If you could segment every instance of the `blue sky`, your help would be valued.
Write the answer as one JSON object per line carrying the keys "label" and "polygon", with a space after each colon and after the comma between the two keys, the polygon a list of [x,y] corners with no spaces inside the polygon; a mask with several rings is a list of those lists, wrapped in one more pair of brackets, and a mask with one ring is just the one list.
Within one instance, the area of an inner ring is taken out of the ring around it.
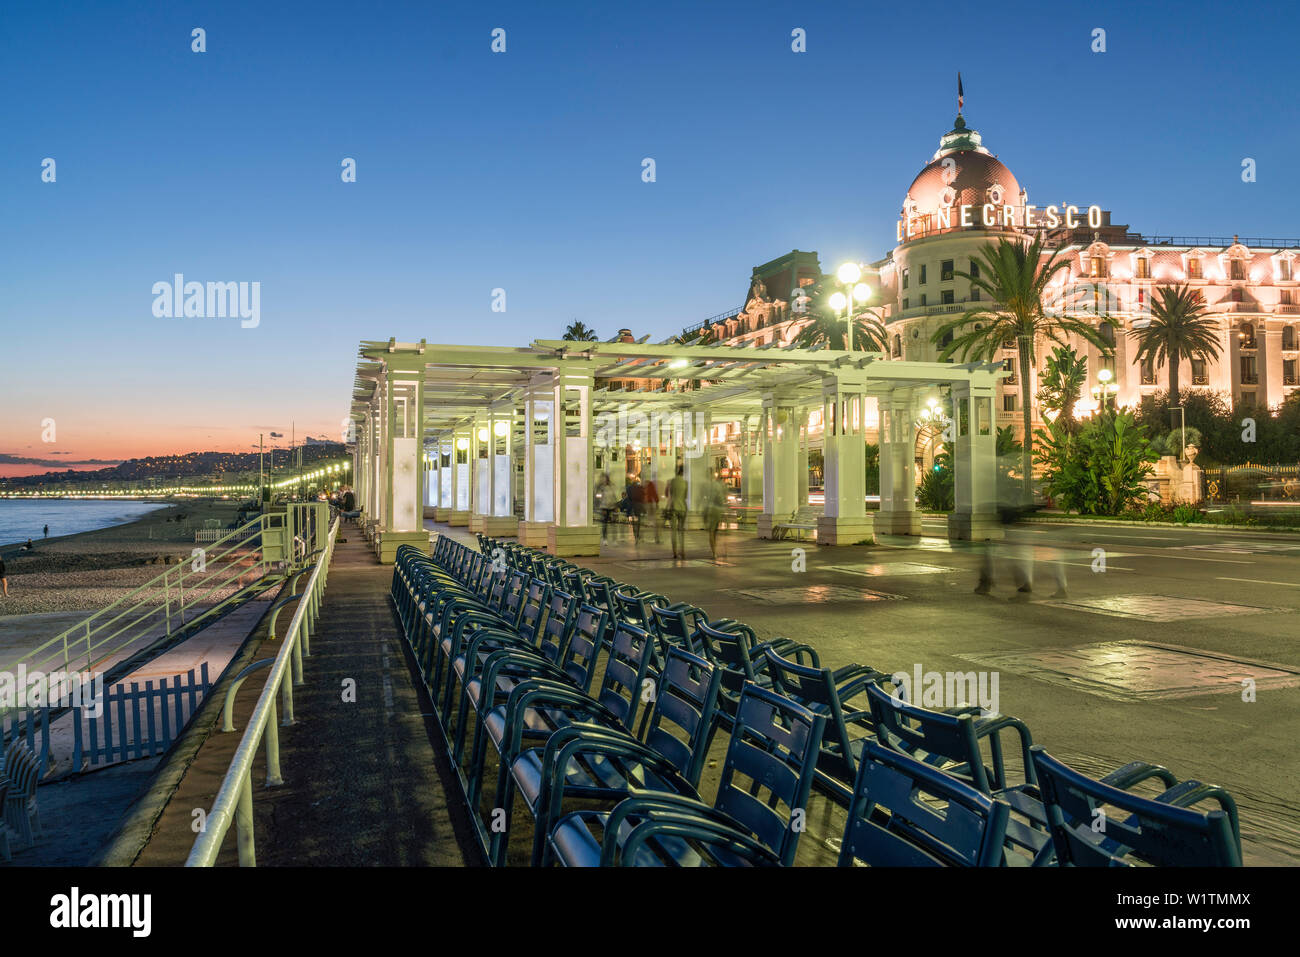
{"label": "blue sky", "polygon": [[[248,448],[264,430],[337,434],[361,337],[511,344],[556,334],[577,317],[608,338],[621,326],[660,337],[739,303],[752,266],[796,248],[819,251],[824,265],[886,254],[904,191],[953,121],[956,70],[965,78],[966,117],[1038,202],[1097,203],[1146,234],[1300,236],[1300,204],[1291,185],[1298,126],[1292,54],[1300,16],[1294,10],[1218,3],[952,6],[921,15],[913,4],[751,3],[150,3],[8,3],[0,13],[0,287],[1,455],[113,458],[203,448]],[[182,272],[188,280],[261,282],[261,325],[251,330],[230,319],[156,319],[152,284]],[[41,443],[41,419],[57,420],[57,443]],[[357,160],[357,183],[340,182],[343,157]],[[192,28],[206,29],[207,53],[191,52]],[[1257,182],[1241,182],[1242,158],[1257,160]],[[494,27],[506,29],[506,54],[489,50]],[[807,53],[791,52],[793,28],[807,30]],[[495,287],[507,290],[507,313],[489,310]],[[40,182],[44,157],[56,159],[57,182]],[[642,158],[655,158],[657,182],[641,182]],[[1092,29],[1106,29],[1106,53],[1091,52]]]}

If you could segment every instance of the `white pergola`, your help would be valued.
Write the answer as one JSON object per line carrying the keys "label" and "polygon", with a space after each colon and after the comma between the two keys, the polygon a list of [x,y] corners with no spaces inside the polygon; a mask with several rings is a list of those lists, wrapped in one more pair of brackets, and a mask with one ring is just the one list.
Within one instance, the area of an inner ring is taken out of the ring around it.
{"label": "white pergola", "polygon": [[[424,517],[544,547],[558,556],[598,554],[600,534],[593,515],[593,481],[599,459],[606,464],[635,449],[662,483],[680,466],[688,484],[691,514],[698,516],[711,463],[707,442],[710,427],[731,421],[739,424],[742,475],[757,493],[757,476],[762,475],[758,536],[771,538],[775,526],[792,519],[806,500],[799,474],[800,448],[812,409],[822,410],[826,509],[817,522],[818,544],[849,544],[880,535],[920,535],[913,466],[920,403],[939,394],[952,425],[956,509],[949,519],[949,539],[993,538],[1002,535],[996,507],[995,392],[1004,371],[999,363],[958,364],[891,360],[882,353],[786,347],[537,340],[525,348],[361,341],[351,412],[357,435],[354,473],[369,535],[382,561],[392,561],[399,544],[429,545]],[[865,444],[872,420],[880,438],[881,510],[865,508]],[[516,517],[516,495],[522,496],[522,522]],[[623,380],[636,380],[637,389],[622,389]]]}

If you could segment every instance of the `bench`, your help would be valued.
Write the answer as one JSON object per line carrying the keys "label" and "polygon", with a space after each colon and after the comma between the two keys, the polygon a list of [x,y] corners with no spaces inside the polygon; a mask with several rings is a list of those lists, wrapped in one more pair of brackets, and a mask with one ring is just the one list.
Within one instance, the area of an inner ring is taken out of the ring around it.
{"label": "bench", "polygon": [[791,516],[789,520],[773,523],[772,529],[773,539],[778,540],[785,539],[790,533],[795,533],[798,539],[802,540],[804,532],[817,532],[817,520],[822,513],[810,506],[805,506],[796,510]]}

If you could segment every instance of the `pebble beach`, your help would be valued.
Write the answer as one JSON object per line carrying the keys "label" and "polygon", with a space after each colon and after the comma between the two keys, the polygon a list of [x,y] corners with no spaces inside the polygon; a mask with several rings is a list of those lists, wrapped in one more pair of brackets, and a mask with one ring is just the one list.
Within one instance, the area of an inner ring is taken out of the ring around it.
{"label": "pebble beach", "polygon": [[204,528],[206,520],[219,520],[223,526],[236,518],[237,502],[196,500],[153,511],[141,518],[124,524],[66,536],[34,540],[34,550],[24,551],[21,542],[0,545],[0,555],[4,556],[9,584],[9,597],[0,596],[0,620],[13,615],[99,609],[160,574],[166,565],[189,560],[195,544],[195,531]]}

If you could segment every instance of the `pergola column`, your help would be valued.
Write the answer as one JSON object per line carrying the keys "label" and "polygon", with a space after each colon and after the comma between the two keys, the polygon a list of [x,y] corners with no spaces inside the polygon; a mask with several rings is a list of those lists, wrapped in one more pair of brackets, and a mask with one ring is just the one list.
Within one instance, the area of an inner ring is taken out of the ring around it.
{"label": "pergola column", "polygon": [[554,520],[547,533],[547,551],[559,556],[599,555],[601,529],[592,523],[592,473],[593,469],[592,400],[593,378],[588,374],[567,368],[562,365],[555,375],[552,396],[554,413],[555,453],[553,466]]}
{"label": "pergola column", "polygon": [[472,425],[466,425],[453,431],[452,452],[452,498],[447,520],[449,525],[455,527],[465,527],[469,525],[471,498],[472,454]]}
{"label": "pergola column", "polygon": [[438,497],[435,503],[435,521],[445,523],[449,522],[453,501],[453,488],[455,468],[455,454],[454,441],[446,436],[439,436],[435,452],[439,460],[439,474]]}
{"label": "pergola column", "polygon": [[810,442],[809,427],[809,414],[807,408],[800,408],[798,414],[798,430],[799,434],[798,453],[798,493],[797,508],[801,509],[809,504],[809,446]]}
{"label": "pergola column", "polygon": [[912,407],[912,390],[896,388],[879,398],[880,471],[881,493],[880,509],[874,518],[874,535],[921,535],[921,518],[916,509],[915,450],[917,429]]}
{"label": "pergola column", "polygon": [[862,383],[843,382],[837,375],[823,379],[823,404],[822,413],[823,437],[825,510],[818,521],[817,540],[819,545],[844,545],[867,541],[872,538],[873,520],[865,511],[865,397]]}
{"label": "pergola column", "polygon": [[365,533],[369,541],[374,542],[378,530],[382,524],[383,449],[385,444],[382,439],[383,433],[382,399],[383,381],[377,385],[375,394],[368,411],[367,431],[368,435],[367,500],[365,514]]}
{"label": "pergola column", "polygon": [[494,537],[513,536],[517,534],[518,520],[514,514],[513,423],[513,405],[505,409],[494,409],[489,414],[487,424],[489,491],[481,524],[483,533]]}
{"label": "pergola column", "polygon": [[741,501],[744,506],[751,507],[762,502],[763,492],[763,454],[760,442],[760,431],[752,425],[750,415],[744,415],[741,420]]}
{"label": "pergola column", "polygon": [[521,543],[531,547],[546,547],[548,540],[548,529],[554,522],[555,491],[554,486],[554,468],[555,436],[553,408],[554,398],[552,391],[530,391],[525,399],[524,462],[525,471],[524,494],[524,520],[519,523],[518,536]]}
{"label": "pergola column", "polygon": [[436,446],[425,446],[423,454],[423,466],[425,474],[423,516],[427,519],[436,517],[436,507],[439,496],[440,470],[440,460]]}
{"label": "pergola column", "polygon": [[376,545],[381,563],[393,563],[399,545],[411,544],[428,551],[430,539],[423,527],[423,418],[424,358],[420,356],[394,357],[381,378],[383,419],[383,475],[380,529]]}
{"label": "pergola column", "polygon": [[996,434],[993,409],[997,380],[992,374],[980,376],[969,382],[954,382],[952,388],[954,430],[953,457],[955,492],[955,509],[948,519],[949,541],[1002,539],[1005,533],[997,509],[997,477]]}
{"label": "pergola column", "polygon": [[468,529],[472,532],[483,532],[483,519],[491,513],[491,501],[492,487],[490,419],[486,411],[474,417],[470,438],[471,458],[471,478],[470,511]]}
{"label": "pergola column", "polygon": [[797,410],[790,400],[768,393],[763,396],[761,428],[764,447],[763,466],[763,513],[758,517],[757,534],[759,538],[772,538],[774,524],[789,520],[797,510],[798,480],[798,431]]}

